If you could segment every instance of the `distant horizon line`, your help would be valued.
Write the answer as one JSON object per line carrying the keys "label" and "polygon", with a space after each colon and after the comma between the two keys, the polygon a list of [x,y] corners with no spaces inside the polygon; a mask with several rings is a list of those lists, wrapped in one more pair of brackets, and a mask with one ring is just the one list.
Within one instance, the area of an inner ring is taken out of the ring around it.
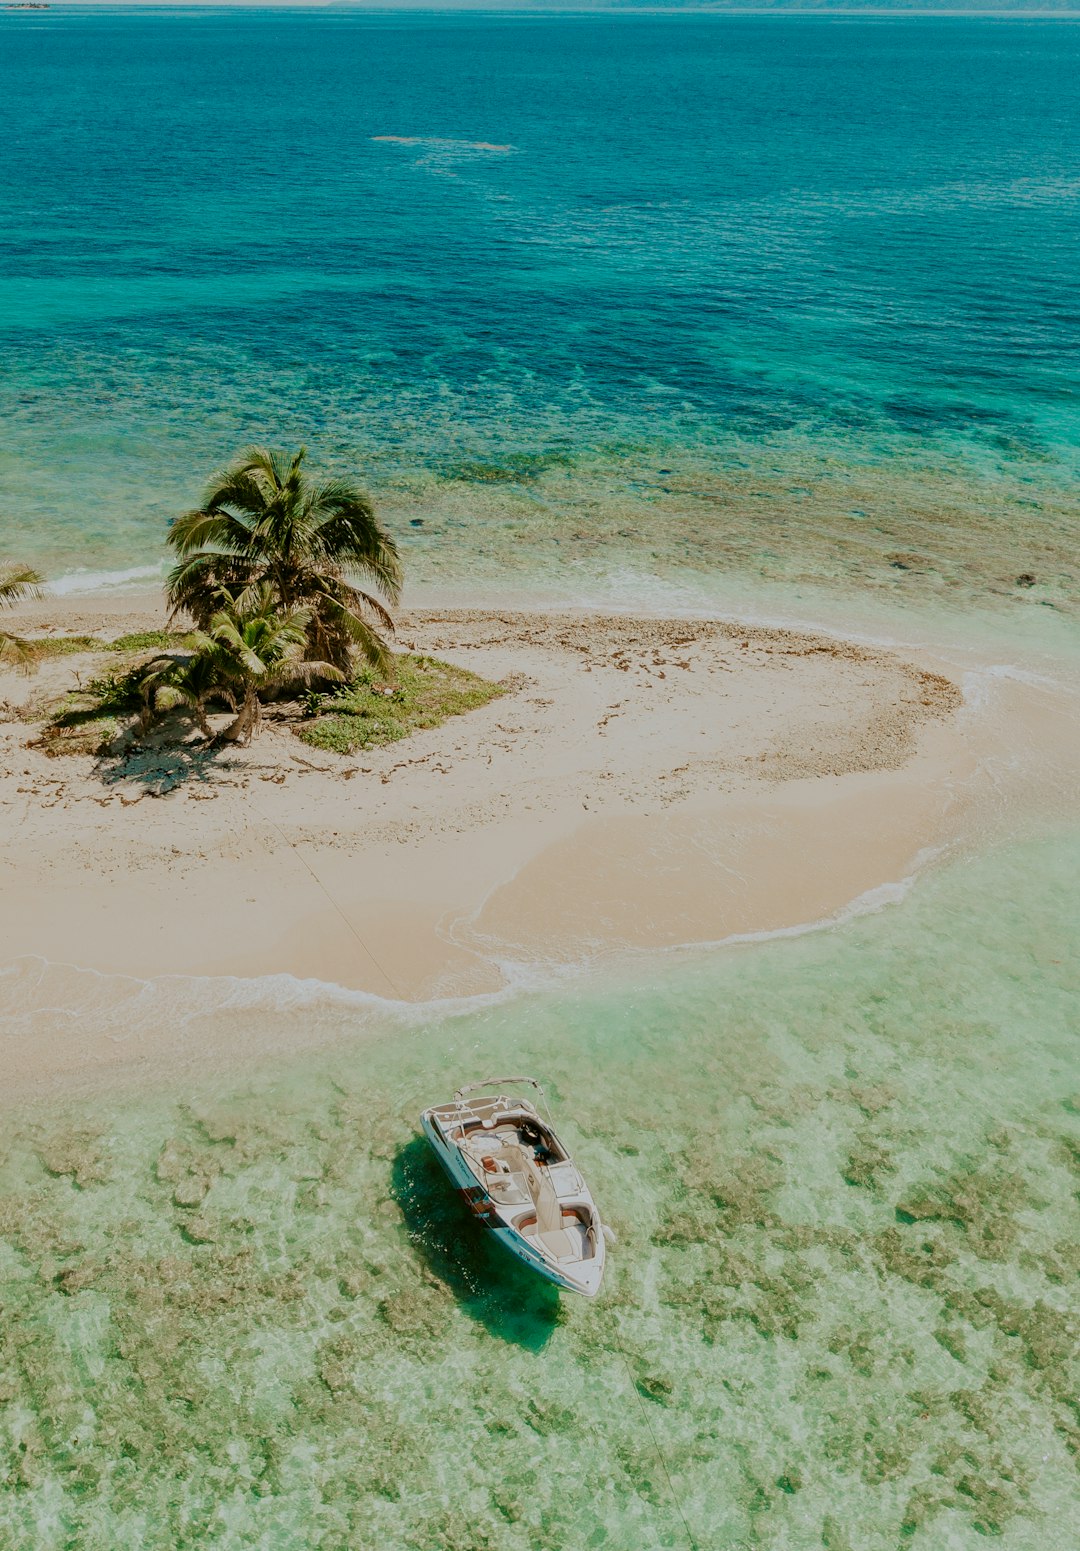
{"label": "distant horizon line", "polygon": [[832,3],[828,0],[748,0],[703,0],[699,3],[635,3],[631,0],[502,0],[498,3],[487,0],[351,0],[0,0],[0,12],[90,10],[116,11],[121,10],[333,10],[391,14],[405,11],[424,13],[464,12],[493,14],[550,14],[773,16],[884,18],[903,16],[914,17],[1071,20],[1080,19],[1080,0],[1063,0],[1058,5],[1032,4],[1019,0],[1013,4],[982,5],[882,3]]}
{"label": "distant horizon line", "polygon": [[590,15],[776,17],[872,19],[909,18],[1080,21],[1080,0],[1064,0],[1060,5],[1032,5],[1020,0],[1015,4],[981,5],[881,3],[832,4],[827,0],[776,0],[773,4],[752,0],[744,5],[737,0],[704,0],[700,3],[641,4],[619,0],[595,0],[592,4],[576,0],[445,0],[445,4],[435,0],[0,0],[0,13],[80,10],[123,11],[211,11],[215,10],[348,11],[387,15],[405,12],[417,14],[464,13],[498,15]]}

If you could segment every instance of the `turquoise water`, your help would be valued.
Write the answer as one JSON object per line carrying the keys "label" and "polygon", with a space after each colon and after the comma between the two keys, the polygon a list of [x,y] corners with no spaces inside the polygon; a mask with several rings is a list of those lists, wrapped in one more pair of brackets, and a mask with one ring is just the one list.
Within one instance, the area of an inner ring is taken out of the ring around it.
{"label": "turquoise water", "polygon": [[414,15],[81,11],[0,14],[0,415],[0,545],[82,585],[158,565],[167,518],[194,501],[206,473],[251,438],[308,443],[326,463],[363,469],[402,538],[413,582],[498,584],[645,594],[658,580],[687,581],[705,598],[721,576],[869,588],[888,596],[1071,607],[1080,589],[1075,484],[1080,436],[1075,278],[1080,266],[1074,138],[1080,94],[1080,29],[1033,20]]}
{"label": "turquoise water", "polygon": [[[7,1548],[398,1548],[509,1551],[585,1546],[964,1551],[992,1541],[1016,1551],[1072,1551],[1076,1509],[1080,1092],[1076,1042],[1080,844],[1053,836],[1006,848],[939,874],[897,907],[834,931],[701,958],[399,1027],[327,993],[303,1009],[340,1038],[314,1059],[123,1099],[41,1103],[7,1116],[0,1144],[3,1324],[0,1357],[0,1540]],[[554,1109],[620,1236],[600,1300],[558,1300],[483,1241],[416,1132],[416,1114],[456,1073],[521,1066],[550,1072]],[[184,1037],[184,990],[173,983],[154,1016]],[[269,1025],[298,1017],[266,994],[261,1016]],[[220,1027],[254,1014],[219,1009]]]}
{"label": "turquoise water", "polygon": [[[1076,1515],[1080,1077],[1077,1042],[1080,829],[1041,836],[1012,816],[1019,837],[923,875],[899,903],[824,931],[724,950],[649,958],[483,1003],[399,1009],[315,983],[164,980],[141,983],[0,958],[0,1031],[107,1035],[119,1049],[168,1051],[157,1082],[4,1104],[0,1126],[0,1545],[7,1551],[323,1551],[647,1551],[674,1546],[713,1551],[1074,1551]],[[1080,30],[1036,21],[92,12],[0,13],[0,543],[77,590],[158,569],[166,518],[194,499],[202,472],[251,437],[307,441],[325,463],[366,469],[418,582],[571,598],[731,606],[765,615],[801,595],[816,618],[954,642],[1075,679],[1077,573],[1076,130]],[[519,1066],[548,1078],[556,1114],[620,1237],[600,1301],[558,1301],[478,1238],[416,1136],[417,1112],[473,1075]],[[196,1053],[217,1045],[238,1055],[211,1074]]]}

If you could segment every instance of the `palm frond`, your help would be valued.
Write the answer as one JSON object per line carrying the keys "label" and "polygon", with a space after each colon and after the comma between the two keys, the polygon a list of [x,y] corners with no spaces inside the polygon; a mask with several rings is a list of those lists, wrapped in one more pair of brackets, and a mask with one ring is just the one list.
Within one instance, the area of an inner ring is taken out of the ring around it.
{"label": "palm frond", "polygon": [[308,684],[318,681],[327,681],[335,683],[347,682],[347,674],[331,663],[297,658],[282,663],[273,669],[267,676],[267,682],[274,684],[297,682]]}
{"label": "palm frond", "polygon": [[332,476],[310,487],[310,498],[313,505],[324,518],[355,513],[371,522],[375,521],[374,503],[369,493],[354,481],[340,476]]}
{"label": "palm frond", "polygon": [[156,709],[166,711],[174,709],[181,705],[191,705],[195,697],[187,690],[177,684],[165,683],[158,689],[154,701]]}
{"label": "palm frond", "polygon": [[323,592],[332,598],[340,605],[361,617],[367,612],[371,613],[382,627],[392,634],[395,630],[394,618],[378,598],[342,580],[335,585],[324,587]]}
{"label": "palm frond", "polygon": [[215,503],[205,508],[186,513],[173,523],[168,534],[168,544],[182,556],[188,556],[194,551],[208,548],[227,553],[242,555],[250,549],[253,539],[253,525]]}
{"label": "palm frond", "polygon": [[265,664],[259,655],[247,642],[241,629],[233,618],[226,611],[221,611],[211,619],[210,632],[215,642],[221,645],[252,677],[259,678],[265,673]]}
{"label": "palm frond", "polygon": [[8,668],[16,668],[22,672],[29,674],[37,670],[37,662],[30,643],[19,637],[5,632],[0,632],[0,666]]}
{"label": "palm frond", "polygon": [[280,482],[283,490],[287,491],[295,497],[301,495],[305,482],[302,467],[306,454],[306,447],[301,446],[289,461],[289,465],[284,477]]}
{"label": "palm frond", "polygon": [[203,508],[208,509],[228,504],[257,516],[274,497],[281,483],[276,454],[266,447],[253,446],[246,449],[228,465],[213,475],[203,493]]}
{"label": "palm frond", "polygon": [[221,607],[224,598],[235,600],[246,590],[261,581],[252,561],[204,549],[176,565],[166,578],[165,588],[172,618],[185,611],[200,625],[205,625],[212,613]]}
{"label": "palm frond", "polygon": [[348,481],[326,481],[315,493],[317,508],[322,515],[312,545],[312,554],[332,563],[343,570],[365,577],[379,587],[394,604],[399,600],[402,581],[402,566],[395,541],[377,520],[370,497]]}
{"label": "palm frond", "polygon": [[25,599],[39,597],[43,579],[37,571],[28,566],[9,564],[0,565],[0,605],[9,605]]}
{"label": "palm frond", "polygon": [[258,574],[253,574],[250,580],[240,589],[230,595],[229,605],[238,617],[249,617],[259,612],[259,606],[267,584],[265,576]]}
{"label": "palm frond", "polygon": [[360,616],[327,595],[324,611],[330,621],[352,645],[356,646],[371,665],[384,672],[390,667],[391,655],[384,641]]}

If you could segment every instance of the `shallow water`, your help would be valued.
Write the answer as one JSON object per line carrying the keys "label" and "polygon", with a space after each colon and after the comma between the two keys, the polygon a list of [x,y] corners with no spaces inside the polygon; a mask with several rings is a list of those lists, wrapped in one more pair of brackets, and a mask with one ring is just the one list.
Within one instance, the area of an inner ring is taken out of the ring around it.
{"label": "shallow water", "polygon": [[[4,1249],[0,1541],[11,1548],[241,1546],[530,1547],[977,1547],[993,1536],[1005,1547],[1069,1551],[1077,1506],[1077,1157],[1080,1152],[1080,1070],[1076,1048],[1080,841],[1054,836],[1009,847],[939,872],[898,906],[821,934],[676,961],[385,1032],[357,1007],[350,1035],[303,1063],[153,1094],[45,1103],[5,1116],[0,1204]],[[415,1132],[418,1109],[489,1067],[550,1073],[554,1110],[620,1237],[600,1301],[558,1301],[480,1238]]]}
{"label": "shallow water", "polygon": [[[0,545],[86,587],[159,564],[167,519],[193,502],[208,471],[251,438],[308,443],[322,461],[365,471],[404,544],[412,582],[634,592],[688,578],[708,599],[719,575],[868,588],[886,598],[994,603],[1007,611],[1074,606],[1080,593],[1075,485],[1080,429],[1074,281],[1079,261],[1073,138],[1080,91],[1080,31],[1033,20],[395,15],[133,11],[0,14],[0,415]],[[289,91],[264,90],[287,58]]]}

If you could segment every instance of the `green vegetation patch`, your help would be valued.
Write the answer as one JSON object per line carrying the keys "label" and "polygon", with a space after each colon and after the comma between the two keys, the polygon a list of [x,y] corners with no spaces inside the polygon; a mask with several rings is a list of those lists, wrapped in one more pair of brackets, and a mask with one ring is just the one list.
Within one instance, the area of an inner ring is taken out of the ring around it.
{"label": "green vegetation patch", "polygon": [[[393,679],[382,678],[375,669],[365,668],[341,691],[301,697],[313,718],[296,729],[297,735],[312,747],[342,754],[396,741],[485,704],[504,692],[501,686],[439,659],[412,654],[395,657]],[[142,707],[141,682],[149,660],[146,649],[183,645],[187,638],[160,631],[124,638],[123,650],[136,659],[110,668],[45,707],[40,746],[48,755],[101,754]]]}
{"label": "green vegetation patch", "polygon": [[311,747],[347,755],[364,748],[398,741],[421,729],[436,727],[448,719],[482,706],[503,693],[503,687],[462,668],[428,656],[410,654],[394,657],[394,679],[382,679],[374,669],[364,669],[342,693],[310,699],[319,715],[296,729],[297,736]]}
{"label": "green vegetation patch", "polygon": [[37,637],[26,639],[25,644],[31,664],[58,657],[93,652],[109,652],[122,654],[152,650],[161,650],[191,647],[194,639],[190,633],[165,630],[153,630],[127,634],[109,642],[96,636],[84,635]]}
{"label": "green vegetation patch", "polygon": [[140,680],[145,666],[141,664],[124,668],[114,668],[92,679],[83,687],[68,693],[51,707],[40,737],[40,746],[51,756],[71,754],[99,754],[118,735],[123,724],[139,711],[141,704]]}
{"label": "green vegetation patch", "polygon": [[82,635],[42,637],[23,640],[30,662],[38,662],[57,657],[107,649],[105,643],[95,637]]}
{"label": "green vegetation patch", "polygon": [[185,649],[194,647],[195,636],[191,633],[163,630],[154,630],[126,634],[109,643],[101,643],[105,649],[115,652],[129,652],[155,650]]}

